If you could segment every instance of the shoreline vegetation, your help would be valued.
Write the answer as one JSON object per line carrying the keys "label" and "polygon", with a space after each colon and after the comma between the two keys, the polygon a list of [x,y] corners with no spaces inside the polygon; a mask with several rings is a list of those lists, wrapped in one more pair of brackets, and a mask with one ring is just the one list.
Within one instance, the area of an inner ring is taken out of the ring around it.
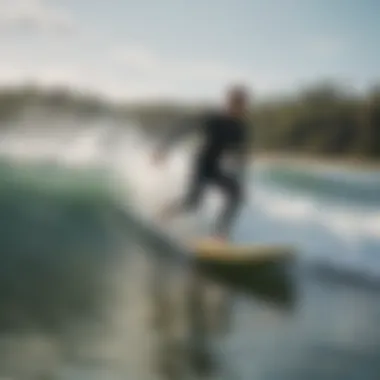
{"label": "shoreline vegetation", "polygon": [[[292,95],[273,98],[265,100],[257,100],[250,114],[252,129],[252,145],[253,157],[261,160],[303,164],[329,164],[348,167],[365,167],[378,170],[380,166],[380,84],[364,92],[358,93],[332,82],[321,82],[300,90]],[[22,117],[27,128],[39,127],[38,123],[33,121],[36,116],[40,120],[68,116],[77,119],[88,119],[111,118],[117,120],[121,126],[131,121],[143,130],[147,137],[156,137],[165,132],[169,127],[187,116],[196,114],[205,110],[197,105],[154,101],[141,103],[113,102],[106,98],[62,87],[46,88],[31,85],[0,87],[0,130],[11,129],[13,123]],[[47,121],[45,127],[50,128]]]}
{"label": "shoreline vegetation", "polygon": [[277,165],[282,164],[288,166],[292,166],[295,168],[305,169],[306,168],[323,169],[327,167],[332,168],[355,171],[360,170],[367,170],[373,172],[380,172],[380,160],[363,159],[352,157],[342,157],[336,158],[307,154],[296,154],[288,153],[290,154],[276,153],[258,153],[257,155],[253,155],[252,160],[253,164],[256,162],[260,164],[272,164]]}

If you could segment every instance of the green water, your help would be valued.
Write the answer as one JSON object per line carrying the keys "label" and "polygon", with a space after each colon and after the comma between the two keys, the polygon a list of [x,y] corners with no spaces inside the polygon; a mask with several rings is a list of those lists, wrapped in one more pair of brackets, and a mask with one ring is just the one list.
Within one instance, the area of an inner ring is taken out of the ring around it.
{"label": "green water", "polygon": [[[123,193],[110,175],[100,170],[72,170],[46,165],[14,165],[3,161],[0,165],[1,254],[0,279],[0,378],[19,379],[235,379],[301,380],[306,379],[378,380],[380,372],[379,358],[380,336],[378,330],[380,311],[377,289],[332,275],[328,276],[300,260],[287,275],[294,287],[291,299],[284,303],[285,282],[262,286],[263,282],[248,281],[243,287],[234,287],[225,280],[237,274],[227,273],[222,281],[207,271],[200,271],[185,260],[177,259],[174,250],[152,239],[125,214]],[[302,229],[294,223],[275,223],[260,210],[244,214],[238,227],[241,238],[249,239],[253,227],[259,236],[279,237],[281,231],[289,238],[294,230],[314,247],[320,246],[315,226],[304,225]]]}

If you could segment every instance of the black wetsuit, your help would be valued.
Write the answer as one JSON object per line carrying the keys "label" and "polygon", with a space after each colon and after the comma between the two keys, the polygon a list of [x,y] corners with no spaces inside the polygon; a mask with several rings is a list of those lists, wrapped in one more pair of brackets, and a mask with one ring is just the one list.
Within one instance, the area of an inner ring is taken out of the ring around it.
{"label": "black wetsuit", "polygon": [[[188,192],[183,202],[183,209],[190,210],[198,206],[207,185],[214,185],[220,188],[226,197],[226,202],[225,207],[218,221],[217,228],[217,233],[226,234],[228,233],[235,216],[243,199],[243,179],[247,161],[247,149],[249,140],[247,124],[243,121],[220,113],[203,117],[195,123],[188,124],[174,131],[166,142],[167,144],[188,131],[195,129],[200,132],[204,140],[202,147],[197,153],[194,162],[192,179],[190,183]],[[229,158],[231,166],[229,171],[225,166],[226,162]]]}

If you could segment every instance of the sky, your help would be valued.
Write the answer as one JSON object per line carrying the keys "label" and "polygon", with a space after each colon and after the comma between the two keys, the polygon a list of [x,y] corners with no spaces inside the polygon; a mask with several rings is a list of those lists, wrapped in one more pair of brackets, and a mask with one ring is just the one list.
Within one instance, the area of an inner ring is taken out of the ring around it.
{"label": "sky", "polygon": [[380,22],[380,0],[0,0],[0,84],[16,84],[31,82],[43,85],[64,85],[104,94],[117,99],[175,98],[184,99],[217,98],[223,89],[231,83],[247,83],[259,96],[293,91],[306,84],[326,79],[342,81],[357,89],[363,89],[380,80]]}

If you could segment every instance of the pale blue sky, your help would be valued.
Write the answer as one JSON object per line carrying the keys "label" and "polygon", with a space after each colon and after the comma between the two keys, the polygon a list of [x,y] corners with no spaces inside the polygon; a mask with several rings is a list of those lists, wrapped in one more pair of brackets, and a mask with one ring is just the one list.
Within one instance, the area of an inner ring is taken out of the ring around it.
{"label": "pale blue sky", "polygon": [[0,82],[13,83],[28,79],[48,84],[66,83],[120,97],[134,98],[149,97],[179,97],[184,98],[215,97],[222,88],[232,81],[246,81],[262,95],[293,90],[301,84],[327,78],[342,80],[357,88],[363,88],[380,79],[380,51],[379,47],[380,29],[380,1],[374,0],[135,0],[1,0],[0,5],[0,41],[4,53],[0,63]]}

